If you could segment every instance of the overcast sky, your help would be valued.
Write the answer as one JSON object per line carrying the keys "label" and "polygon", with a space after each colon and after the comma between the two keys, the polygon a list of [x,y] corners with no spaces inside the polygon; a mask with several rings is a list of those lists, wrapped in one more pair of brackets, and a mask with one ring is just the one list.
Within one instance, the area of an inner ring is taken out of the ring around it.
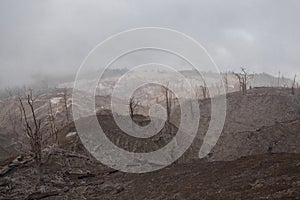
{"label": "overcast sky", "polygon": [[247,0],[243,1],[237,0],[207,0],[203,1],[197,0],[74,0],[18,0],[0,0],[0,82],[2,86],[10,84],[19,84],[29,80],[33,74],[62,74],[76,71],[84,58],[93,47],[111,35],[132,28],[150,26],[171,28],[185,33],[191,36],[201,43],[209,52],[221,70],[237,70],[243,66],[254,72],[267,72],[276,75],[280,71],[288,77],[297,72],[300,76],[300,23],[300,0]]}

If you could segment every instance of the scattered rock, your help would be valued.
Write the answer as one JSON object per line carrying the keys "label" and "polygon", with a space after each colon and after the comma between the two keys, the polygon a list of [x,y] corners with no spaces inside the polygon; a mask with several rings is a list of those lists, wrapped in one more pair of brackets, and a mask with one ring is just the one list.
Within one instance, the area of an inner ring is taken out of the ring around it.
{"label": "scattered rock", "polygon": [[71,132],[67,134],[66,137],[66,138],[71,137],[77,135],[77,132]]}
{"label": "scattered rock", "polygon": [[263,185],[260,180],[256,180],[253,184],[249,183],[251,184],[248,184],[254,188],[259,188],[263,187]]}
{"label": "scattered rock", "polygon": [[64,193],[65,192],[67,192],[71,189],[70,188],[66,186],[66,187],[63,188]]}
{"label": "scattered rock", "polygon": [[13,169],[13,167],[11,167],[8,165],[6,166],[4,166],[0,171],[0,176],[3,176]]}
{"label": "scattered rock", "polygon": [[0,179],[0,187],[5,187],[9,185],[10,183],[10,181],[6,179],[2,179],[1,181]]}
{"label": "scattered rock", "polygon": [[116,188],[116,192],[117,194],[122,192],[123,190],[124,192],[124,187],[120,185],[119,184]]}

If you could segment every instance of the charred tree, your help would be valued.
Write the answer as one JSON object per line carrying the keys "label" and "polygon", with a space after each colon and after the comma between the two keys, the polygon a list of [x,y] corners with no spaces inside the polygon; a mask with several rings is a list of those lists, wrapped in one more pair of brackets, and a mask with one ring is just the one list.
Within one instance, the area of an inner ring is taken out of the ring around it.
{"label": "charred tree", "polygon": [[49,116],[50,132],[51,135],[50,136],[57,144],[59,143],[58,138],[58,130],[56,124],[56,116],[54,115],[51,101],[49,101]]}
{"label": "charred tree", "polygon": [[168,87],[169,86],[162,86],[162,91],[164,95],[165,103],[167,114],[167,122],[170,123],[171,112],[172,108],[172,103],[173,95],[171,91]]}
{"label": "charred tree", "polygon": [[295,95],[296,81],[297,75],[295,74],[292,85],[292,95]]}
{"label": "charred tree", "polygon": [[63,100],[66,116],[67,124],[71,123],[70,122],[69,110],[68,105],[68,95],[67,90],[65,87],[63,94]]}
{"label": "charred tree", "polygon": [[240,92],[241,90],[244,96],[247,92],[248,85],[250,81],[253,77],[253,75],[249,75],[246,70],[245,68],[241,68],[241,73],[234,73],[234,74],[236,77],[239,83],[240,88]]}
{"label": "charred tree", "polygon": [[129,113],[132,120],[134,119],[134,115],[136,114],[139,102],[138,104],[138,102],[133,95],[129,100]]}
{"label": "charred tree", "polygon": [[[42,143],[41,124],[41,120],[37,119],[37,118],[34,107],[35,100],[33,97],[32,91],[30,88],[29,93],[25,98],[26,100],[24,103],[21,97],[19,99],[20,108],[22,117],[22,122],[24,129],[24,131],[28,137],[31,149],[31,152],[35,161],[37,167],[41,166],[42,160]],[[29,108],[29,113],[25,110],[25,106],[26,104]]]}

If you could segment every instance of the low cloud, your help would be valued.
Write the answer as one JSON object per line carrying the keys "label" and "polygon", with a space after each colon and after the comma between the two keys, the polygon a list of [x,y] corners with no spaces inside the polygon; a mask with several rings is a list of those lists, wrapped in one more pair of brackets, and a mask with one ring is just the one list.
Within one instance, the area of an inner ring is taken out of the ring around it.
{"label": "low cloud", "polygon": [[267,72],[275,75],[280,71],[288,77],[295,73],[300,74],[299,68],[300,60],[298,53],[300,49],[300,28],[297,23],[300,18],[300,2],[296,0],[287,1],[273,0],[266,0],[240,1],[236,0],[222,1],[209,0],[203,1],[166,0],[162,1],[130,0],[120,1],[114,0],[88,1],[70,0],[18,1],[2,0],[0,8],[0,82],[1,86],[26,83],[30,81],[33,74],[74,74],[87,53],[97,44],[111,35],[130,28],[149,26],[165,27],[181,31],[193,37],[205,46],[218,65],[221,70],[235,70],[243,66],[254,72]]}

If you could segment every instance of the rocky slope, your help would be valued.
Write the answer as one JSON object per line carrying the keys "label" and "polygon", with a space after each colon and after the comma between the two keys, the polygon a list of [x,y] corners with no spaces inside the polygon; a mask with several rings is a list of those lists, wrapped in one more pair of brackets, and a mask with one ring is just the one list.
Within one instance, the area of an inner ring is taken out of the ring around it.
{"label": "rocky slope", "polygon": [[[218,142],[210,155],[212,160],[222,161],[227,160],[232,160],[248,155],[268,153],[268,151],[277,152],[300,153],[299,143],[300,139],[299,129],[300,131],[300,108],[299,99],[300,101],[299,91],[293,96],[290,89],[266,88],[257,88],[248,91],[248,95],[243,95],[239,92],[232,93],[227,95],[227,109],[226,118],[223,130]],[[198,153],[202,144],[203,138],[206,133],[210,119],[210,99],[200,101],[200,110],[201,114],[200,125],[198,130],[198,134],[187,154],[185,154],[185,159],[198,158]],[[176,119],[179,113],[177,108],[173,114],[175,124],[180,124]]]}
{"label": "rocky slope", "polygon": [[[299,153],[299,147],[296,145],[299,140],[298,127],[297,121],[300,116],[299,96],[300,92],[297,90],[295,95],[291,95],[291,89],[283,88],[256,88],[248,91],[248,95],[243,95],[239,92],[231,93],[227,95],[227,112],[226,119],[223,131],[218,143],[211,154],[211,160],[232,160],[246,155],[250,155],[254,153],[266,153],[270,147],[274,152],[280,152]],[[26,147],[26,139],[21,126],[19,118],[20,114],[16,99],[10,98],[4,99],[0,105],[1,110],[0,115],[0,160],[7,158],[12,154],[18,154],[22,148]],[[100,122],[108,132],[114,133],[110,139],[115,142],[123,144],[116,144],[126,146],[132,150],[145,151],[145,149],[152,150],[156,149],[167,143],[176,132],[179,121],[180,113],[177,108],[173,113],[172,118],[172,133],[166,134],[165,130],[149,141],[148,146],[144,148],[142,144],[144,140],[135,141],[134,138],[129,137],[124,133],[115,125],[111,116],[104,112],[109,106],[109,98],[105,97],[96,97],[97,108],[102,109]],[[36,109],[39,118],[47,120],[49,113],[49,99],[52,103],[56,116],[57,125],[62,127],[65,122],[65,116],[64,105],[62,101],[62,92],[41,94],[37,100]],[[210,120],[210,99],[200,101],[201,118],[197,136],[192,146],[182,160],[185,161],[198,158],[198,153],[200,148]],[[49,126],[45,126],[44,130],[45,134],[44,138],[48,138]],[[16,129],[14,130],[10,118],[14,119]],[[67,97],[71,102],[71,96]],[[77,131],[74,128],[71,132]]]}
{"label": "rocky slope", "polygon": [[[198,160],[198,152],[209,120],[210,100],[204,100],[200,102],[201,116],[200,126],[197,137],[191,147],[178,162],[161,170],[145,174],[127,174],[105,167],[95,160],[85,149],[76,133],[76,129],[73,122],[60,131],[59,137],[60,145],[46,147],[43,152],[43,164],[39,170],[34,169],[34,163],[29,156],[15,157],[10,158],[0,163],[0,199],[156,199],[300,199],[300,136],[299,132],[300,126],[298,96],[290,95],[290,91],[286,89],[261,88],[251,90],[245,97],[239,93],[228,94],[228,109],[224,130],[217,144],[210,155],[203,160]],[[144,139],[137,140],[123,133],[115,124],[110,112],[102,112],[98,116],[98,120],[109,139],[119,146],[129,151],[142,152],[152,151],[168,143],[176,132],[176,124],[169,124],[158,134],[145,143]],[[135,116],[136,122],[142,125],[147,124],[149,119],[143,116]],[[84,121],[88,126],[90,119],[85,117]]]}

